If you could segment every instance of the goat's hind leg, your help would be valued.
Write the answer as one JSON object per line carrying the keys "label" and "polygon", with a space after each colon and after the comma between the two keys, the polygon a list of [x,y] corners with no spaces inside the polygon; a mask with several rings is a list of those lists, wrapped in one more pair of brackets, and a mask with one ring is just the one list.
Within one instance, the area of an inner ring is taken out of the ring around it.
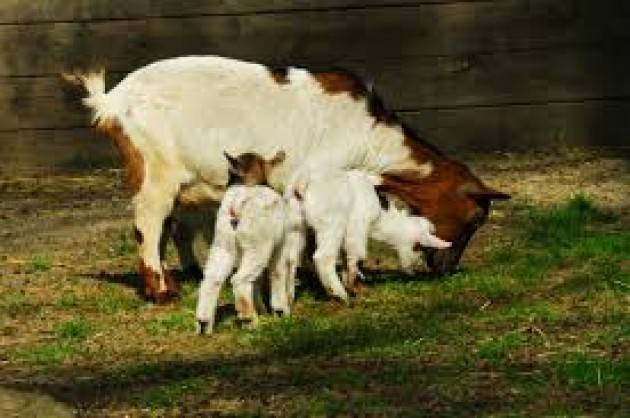
{"label": "goat's hind leg", "polygon": [[271,257],[273,247],[270,242],[269,245],[265,245],[243,249],[239,268],[231,279],[234,291],[236,312],[238,320],[244,328],[252,328],[256,326],[258,321],[258,316],[254,299],[254,290],[255,282],[259,279]]}
{"label": "goat's hind leg", "polygon": [[280,249],[273,257],[270,266],[269,272],[270,282],[270,303],[273,314],[280,316],[286,316],[290,315],[288,288],[287,281],[289,273],[289,268],[288,261],[282,254]]}
{"label": "goat's hind leg", "polygon": [[139,244],[140,266],[140,273],[144,282],[144,293],[146,297],[160,303],[177,296],[177,289],[175,281],[165,272],[160,253],[165,243],[163,234],[167,217],[170,215],[177,190],[177,184],[165,182],[154,182],[147,179],[139,192],[133,199],[135,218],[136,238]]}
{"label": "goat's hind leg", "polygon": [[220,246],[213,246],[209,251],[208,257],[204,271],[204,278],[199,288],[197,305],[196,310],[196,317],[197,321],[196,325],[198,334],[212,333],[214,327],[217,305],[221,289],[225,280],[231,273],[234,267],[235,257],[234,251],[231,251]]}

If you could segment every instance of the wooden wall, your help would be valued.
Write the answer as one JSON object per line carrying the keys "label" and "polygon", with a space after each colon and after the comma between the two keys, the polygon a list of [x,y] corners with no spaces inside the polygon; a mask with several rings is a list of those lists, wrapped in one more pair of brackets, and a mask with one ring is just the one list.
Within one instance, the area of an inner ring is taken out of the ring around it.
{"label": "wooden wall", "polygon": [[57,77],[62,70],[102,65],[107,68],[113,83],[135,68],[161,58],[187,54],[217,54],[276,65],[295,64],[316,67],[343,66],[372,80],[388,104],[441,148],[482,150],[552,147],[558,145],[627,146],[630,129],[630,2],[622,0],[460,0],[1,0],[0,9],[0,172],[72,169],[117,164],[111,144],[89,131],[89,117]]}

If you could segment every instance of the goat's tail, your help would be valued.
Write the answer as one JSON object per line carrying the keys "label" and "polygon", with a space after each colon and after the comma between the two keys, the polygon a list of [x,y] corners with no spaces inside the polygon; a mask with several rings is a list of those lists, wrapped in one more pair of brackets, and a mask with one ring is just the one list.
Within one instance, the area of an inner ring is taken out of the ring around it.
{"label": "goat's tail", "polygon": [[105,91],[105,70],[101,69],[97,71],[82,73],[83,72],[62,73],[62,79],[71,84],[81,88],[87,93],[87,97],[83,98],[83,104],[93,111],[93,122],[96,123],[99,121],[117,115],[116,109],[112,106],[112,102]]}

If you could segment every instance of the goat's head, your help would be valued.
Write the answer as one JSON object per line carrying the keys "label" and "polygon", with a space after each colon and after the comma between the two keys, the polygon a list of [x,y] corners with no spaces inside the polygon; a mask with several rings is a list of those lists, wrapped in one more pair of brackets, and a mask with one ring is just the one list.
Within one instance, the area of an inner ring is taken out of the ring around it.
{"label": "goat's head", "polygon": [[436,274],[441,275],[453,272],[459,261],[471,237],[487,218],[492,201],[510,199],[509,195],[492,189],[486,186],[464,165],[441,156],[433,159],[433,169],[430,175],[424,177],[407,173],[401,175],[385,173],[380,190],[395,195],[406,203],[413,213],[427,218],[436,226],[435,234],[443,240],[451,242],[451,247],[442,249],[423,247],[428,267]]}
{"label": "goat's head", "polygon": [[235,157],[232,156],[226,152],[223,152],[228,162],[228,169],[229,175],[228,186],[236,184],[251,185],[266,185],[272,169],[284,161],[286,156],[284,151],[278,151],[269,161],[258,154],[249,152],[241,154]]}

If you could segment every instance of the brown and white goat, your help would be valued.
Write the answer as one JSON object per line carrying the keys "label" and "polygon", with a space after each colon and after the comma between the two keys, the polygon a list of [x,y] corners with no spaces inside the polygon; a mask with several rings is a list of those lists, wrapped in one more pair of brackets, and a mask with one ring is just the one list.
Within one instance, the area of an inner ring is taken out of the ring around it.
{"label": "brown and white goat", "polygon": [[140,245],[140,266],[147,296],[159,301],[167,299],[175,292],[175,284],[165,273],[159,251],[165,221],[177,202],[219,202],[228,181],[228,167],[223,155],[224,150],[233,155],[252,152],[268,157],[279,149],[287,151],[287,161],[269,179],[270,186],[281,191],[293,172],[306,162],[324,161],[328,164],[342,169],[356,169],[383,176],[382,192],[393,195],[405,202],[414,213],[427,217],[435,226],[438,237],[454,243],[450,249],[430,251],[427,258],[430,268],[440,274],[450,272],[457,264],[471,236],[486,218],[492,201],[510,197],[487,187],[463,165],[445,156],[435,148],[423,142],[387,112],[381,102],[359,79],[345,72],[327,72],[313,73],[299,68],[271,69],[263,65],[213,56],[192,56],[159,61],[134,71],[106,94],[103,72],[68,77],[84,86],[88,93],[83,102],[93,110],[97,128],[112,137],[120,150],[127,166],[129,183],[134,193],[135,224]]}

